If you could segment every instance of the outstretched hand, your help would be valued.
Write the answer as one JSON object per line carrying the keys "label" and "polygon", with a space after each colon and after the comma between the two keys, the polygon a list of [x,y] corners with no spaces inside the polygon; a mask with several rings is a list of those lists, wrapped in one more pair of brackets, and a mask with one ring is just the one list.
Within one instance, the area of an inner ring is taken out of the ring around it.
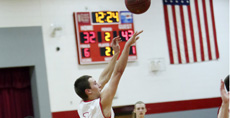
{"label": "outstretched hand", "polygon": [[111,45],[114,51],[114,53],[119,53],[120,52],[120,48],[119,43],[122,41],[120,37],[118,35],[116,38],[115,36],[112,40]]}
{"label": "outstretched hand", "polygon": [[225,84],[224,86],[224,82],[222,79],[221,82],[220,90],[222,101],[225,103],[229,103],[229,92],[226,92],[225,87],[224,89]]}
{"label": "outstretched hand", "polygon": [[143,32],[143,30],[139,31],[141,32],[135,32],[132,36],[126,43],[126,45],[130,46],[136,42],[139,38],[139,36],[137,36]]}

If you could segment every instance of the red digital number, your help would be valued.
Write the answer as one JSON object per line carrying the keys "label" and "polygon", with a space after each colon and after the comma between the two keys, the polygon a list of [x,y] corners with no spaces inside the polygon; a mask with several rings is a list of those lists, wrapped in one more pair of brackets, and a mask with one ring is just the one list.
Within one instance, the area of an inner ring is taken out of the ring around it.
{"label": "red digital number", "polygon": [[132,54],[134,54],[135,56],[136,52],[136,47],[134,46],[132,46]]}
{"label": "red digital number", "polygon": [[124,37],[127,42],[128,40],[133,34],[133,30],[129,30],[127,31],[122,31],[121,33],[122,37]]}
{"label": "red digital number", "polygon": [[90,57],[90,49],[88,48],[82,48],[82,56],[87,58]]}
{"label": "red digital number", "polygon": [[85,38],[84,43],[95,43],[96,37],[95,32],[83,32],[84,37],[83,38],[84,40]]}

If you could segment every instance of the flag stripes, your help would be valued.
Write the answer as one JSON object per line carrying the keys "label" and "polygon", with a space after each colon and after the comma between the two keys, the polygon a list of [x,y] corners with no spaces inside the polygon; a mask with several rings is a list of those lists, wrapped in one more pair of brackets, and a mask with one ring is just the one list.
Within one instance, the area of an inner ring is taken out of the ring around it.
{"label": "flag stripes", "polygon": [[216,36],[216,32],[215,25],[213,7],[213,0],[163,0],[166,31],[168,46],[170,61],[171,64],[176,64],[189,63],[205,61],[217,59],[219,58],[219,54]]}

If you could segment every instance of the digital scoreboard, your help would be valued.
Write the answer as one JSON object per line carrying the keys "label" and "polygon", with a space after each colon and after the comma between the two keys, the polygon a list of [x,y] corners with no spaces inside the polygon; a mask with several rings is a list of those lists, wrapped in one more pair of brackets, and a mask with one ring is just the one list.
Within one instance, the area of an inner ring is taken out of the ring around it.
{"label": "digital scoreboard", "polygon": [[[127,40],[133,35],[134,31],[133,19],[133,15],[131,12],[127,11],[100,11],[98,12],[74,12],[73,17],[74,15],[74,20],[76,39],[77,48],[78,56],[78,63],[81,64],[89,64],[106,63],[111,60],[112,57],[114,52],[111,46],[111,42],[114,37],[119,36],[120,36],[122,42],[120,42],[120,46],[121,52],[120,50],[121,53]],[[130,49],[128,61],[134,61],[137,59],[136,46],[135,44],[130,47]]]}

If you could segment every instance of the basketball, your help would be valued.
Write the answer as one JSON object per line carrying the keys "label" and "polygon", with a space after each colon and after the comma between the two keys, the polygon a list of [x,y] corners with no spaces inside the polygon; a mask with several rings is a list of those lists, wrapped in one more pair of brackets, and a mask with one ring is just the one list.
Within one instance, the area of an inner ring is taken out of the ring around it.
{"label": "basketball", "polygon": [[141,14],[145,12],[149,9],[151,2],[151,0],[125,0],[125,4],[127,9],[131,12],[135,14]]}

